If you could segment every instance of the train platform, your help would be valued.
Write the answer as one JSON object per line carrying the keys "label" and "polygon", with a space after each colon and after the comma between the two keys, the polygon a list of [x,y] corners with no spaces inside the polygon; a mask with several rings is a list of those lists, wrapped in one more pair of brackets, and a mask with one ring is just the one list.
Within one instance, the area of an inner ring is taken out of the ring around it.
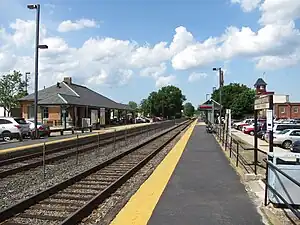
{"label": "train platform", "polygon": [[231,166],[222,149],[215,139],[213,135],[206,133],[205,124],[196,121],[187,131],[152,174],[132,197],[114,219],[110,225],[132,224],[130,225],[172,225],[176,224],[193,225],[218,225],[222,224],[239,225],[257,225],[264,224],[262,218],[245,189],[244,185],[240,182],[240,178]]}
{"label": "train platform", "polygon": [[0,142],[0,154],[13,151],[22,150],[39,146],[39,145],[43,145],[45,141],[48,145],[49,144],[68,141],[76,138],[77,136],[82,137],[86,137],[103,133],[113,132],[115,129],[116,131],[128,129],[139,126],[144,126],[148,124],[149,123],[144,123],[142,124],[133,124],[117,126],[114,126],[99,130],[94,130],[91,132],[86,132],[84,133],[78,132],[74,134],[69,133],[71,134],[59,135],[55,135],[54,133],[54,137],[51,133],[51,136],[46,138],[42,138],[34,140],[28,139],[24,139],[24,141],[20,142],[16,140],[15,141],[5,142]]}

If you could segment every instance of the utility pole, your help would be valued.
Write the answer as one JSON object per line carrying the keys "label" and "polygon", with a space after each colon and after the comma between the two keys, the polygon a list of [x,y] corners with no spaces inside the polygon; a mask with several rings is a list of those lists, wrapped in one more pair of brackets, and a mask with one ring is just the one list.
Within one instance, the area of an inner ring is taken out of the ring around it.
{"label": "utility pole", "polygon": [[39,38],[40,18],[40,4],[31,4],[27,5],[27,8],[31,10],[36,10],[36,27],[35,36],[36,40],[35,47],[35,77],[34,96],[34,122],[35,130],[34,128],[35,134],[35,138],[37,139],[39,136],[37,128],[38,108],[38,57],[39,49],[46,49],[49,47],[46,45],[40,45],[39,42]]}
{"label": "utility pole", "polygon": [[220,68],[213,68],[213,71],[219,71],[219,97],[220,109],[219,114],[220,112],[220,124],[221,124],[222,108],[222,88],[224,84],[224,79],[223,75],[224,77],[223,70]]}
{"label": "utility pole", "polygon": [[28,75],[30,75],[30,72],[25,72],[25,89],[27,95],[28,93]]}

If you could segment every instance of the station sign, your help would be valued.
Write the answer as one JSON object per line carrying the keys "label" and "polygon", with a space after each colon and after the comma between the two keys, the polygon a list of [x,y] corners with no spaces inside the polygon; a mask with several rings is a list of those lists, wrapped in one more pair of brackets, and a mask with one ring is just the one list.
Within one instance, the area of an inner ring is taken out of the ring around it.
{"label": "station sign", "polygon": [[269,96],[267,95],[263,96],[262,96],[256,99],[255,98],[254,109],[257,110],[268,109],[269,107]]}
{"label": "station sign", "polygon": [[266,114],[267,118],[266,124],[267,126],[267,131],[272,131],[273,129],[273,110],[270,110],[268,109]]}

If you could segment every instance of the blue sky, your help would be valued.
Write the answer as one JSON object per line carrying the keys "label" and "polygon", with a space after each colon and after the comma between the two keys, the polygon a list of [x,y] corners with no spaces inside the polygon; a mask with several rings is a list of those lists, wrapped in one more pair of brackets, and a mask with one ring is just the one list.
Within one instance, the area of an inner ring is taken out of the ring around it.
{"label": "blue sky", "polygon": [[[161,85],[171,83],[182,89],[188,100],[196,106],[203,102],[207,93],[211,93],[212,87],[217,86],[218,78],[212,67],[222,67],[225,71],[225,84],[232,82],[239,82],[252,87],[258,77],[265,73],[268,89],[280,94],[289,94],[292,101],[300,101],[300,95],[297,89],[300,78],[298,74],[300,58],[300,47],[298,30],[299,24],[297,20],[300,15],[300,5],[292,0],[290,7],[296,8],[292,14],[288,3],[278,9],[270,0],[253,0],[251,5],[245,0],[109,0],[103,1],[99,0],[41,0],[41,21],[46,33],[40,38],[53,49],[41,53],[40,88],[54,83],[57,79],[67,75],[73,77],[74,82],[81,83],[117,101],[125,103],[131,100],[138,102],[152,91],[158,89]],[[0,1],[0,8],[4,9],[0,16],[0,23],[5,32],[7,38],[3,38],[0,46],[8,62],[15,61],[9,66],[0,64],[0,71],[16,69],[33,72],[32,45],[34,41],[33,36],[27,39],[26,32],[33,35],[34,28],[28,22],[34,19],[35,13],[26,9],[26,4],[32,2],[24,0]],[[165,58],[160,51],[150,53],[155,45],[161,42],[167,42],[163,50],[170,48],[177,27],[184,27],[183,34],[192,34],[193,41],[186,41],[185,36],[180,37],[180,50],[169,52]],[[73,23],[81,19],[85,19],[96,22],[91,27],[84,26],[75,30],[59,31],[58,27],[64,21],[69,21]],[[17,32],[23,32],[24,42],[21,46],[17,46],[8,40],[11,39],[16,42]],[[95,49],[82,46],[90,39],[94,40]],[[25,21],[16,28],[9,27],[12,23],[16,23],[16,18]],[[165,69],[157,75],[153,74],[162,63]],[[205,41],[210,38],[213,40],[218,39],[215,44],[204,45]],[[152,73],[143,76],[141,71],[151,67]],[[137,54],[138,47],[148,51],[145,55]],[[135,63],[126,61],[134,55],[139,57]],[[195,79],[191,82],[188,77],[193,73],[197,74]],[[279,12],[276,21],[270,17]],[[264,32],[257,32],[267,27],[271,29]],[[228,27],[233,27],[238,30],[228,31]],[[125,46],[118,46],[119,39]],[[267,18],[263,22],[259,21],[262,17]],[[112,41],[103,41],[111,37]],[[278,26],[278,19],[283,21]],[[137,65],[142,60],[143,66]],[[247,29],[241,30],[242,26]],[[66,57],[71,55],[70,60]],[[67,47],[62,48],[65,43]]]}

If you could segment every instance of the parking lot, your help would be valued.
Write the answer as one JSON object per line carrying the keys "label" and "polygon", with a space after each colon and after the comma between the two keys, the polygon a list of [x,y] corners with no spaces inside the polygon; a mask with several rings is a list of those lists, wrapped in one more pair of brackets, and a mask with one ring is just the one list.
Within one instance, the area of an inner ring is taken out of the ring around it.
{"label": "parking lot", "polygon": [[[274,135],[273,141],[274,145],[277,150],[275,151],[282,151],[286,152],[292,149],[293,150],[294,143],[300,141],[300,126],[299,121],[295,120],[284,120],[274,120],[273,131],[273,137]],[[254,141],[253,137],[255,132],[254,123],[254,118],[250,118],[242,121],[237,121],[232,124],[233,130],[233,134],[238,135],[239,137],[253,145]],[[258,119],[257,124],[257,134],[259,146],[263,148],[268,148],[269,144],[268,145],[269,137],[268,133],[266,130],[266,119]]]}

